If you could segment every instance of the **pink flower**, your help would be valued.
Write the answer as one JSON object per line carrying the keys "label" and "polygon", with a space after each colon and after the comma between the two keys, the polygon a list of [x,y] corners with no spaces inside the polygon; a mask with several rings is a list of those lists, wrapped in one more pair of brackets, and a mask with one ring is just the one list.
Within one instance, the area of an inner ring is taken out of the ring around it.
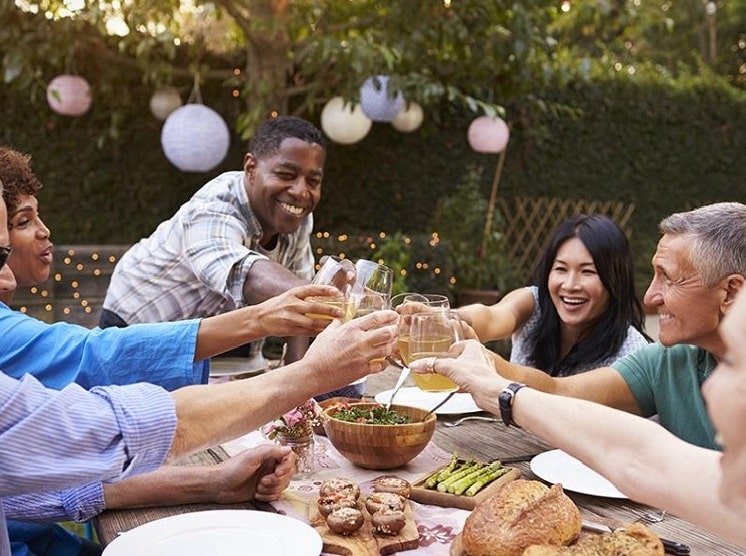
{"label": "pink flower", "polygon": [[293,427],[299,424],[305,420],[304,414],[297,408],[285,414],[284,414],[282,419],[284,420],[288,427]]}

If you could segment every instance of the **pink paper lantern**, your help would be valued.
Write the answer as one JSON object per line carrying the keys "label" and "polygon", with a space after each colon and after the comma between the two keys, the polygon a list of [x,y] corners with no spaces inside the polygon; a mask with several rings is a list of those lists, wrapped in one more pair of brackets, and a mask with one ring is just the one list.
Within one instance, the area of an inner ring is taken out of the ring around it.
{"label": "pink paper lantern", "polygon": [[472,121],[469,127],[467,137],[470,145],[474,151],[482,153],[497,153],[501,152],[506,148],[509,138],[509,129],[505,121],[497,117],[481,116]]}
{"label": "pink paper lantern", "polygon": [[76,117],[84,115],[89,109],[92,103],[91,89],[87,81],[80,76],[63,74],[56,77],[50,82],[47,88],[47,98],[50,108],[57,113],[62,115]]}

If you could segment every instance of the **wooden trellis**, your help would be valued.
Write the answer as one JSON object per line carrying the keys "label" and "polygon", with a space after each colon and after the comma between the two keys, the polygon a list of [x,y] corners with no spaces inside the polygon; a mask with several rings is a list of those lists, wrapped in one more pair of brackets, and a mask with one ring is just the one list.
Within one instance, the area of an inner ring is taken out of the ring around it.
{"label": "wooden trellis", "polygon": [[607,216],[615,221],[624,231],[627,236],[631,238],[630,220],[635,208],[634,204],[617,201],[604,201],[580,199],[566,199],[539,197],[497,198],[497,205],[503,219],[504,246],[514,270],[518,276],[523,276],[527,279],[533,270],[535,263],[548,236],[559,223],[570,216],[580,213],[595,213]]}

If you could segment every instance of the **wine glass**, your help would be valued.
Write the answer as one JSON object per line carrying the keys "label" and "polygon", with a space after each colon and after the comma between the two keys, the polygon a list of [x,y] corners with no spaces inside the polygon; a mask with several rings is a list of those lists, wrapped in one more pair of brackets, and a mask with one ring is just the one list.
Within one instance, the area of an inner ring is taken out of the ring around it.
{"label": "wine glass", "polygon": [[[356,270],[354,265],[350,260],[327,255],[324,259],[320,268],[315,275],[311,283],[315,284],[335,286],[339,291],[339,295],[334,297],[320,296],[308,296],[308,300],[340,308],[343,313],[343,321],[349,320],[354,315],[354,307],[350,300],[350,295],[356,279]],[[332,320],[332,316],[315,313],[306,313],[309,318]]]}
{"label": "wine glass", "polygon": [[355,264],[356,278],[351,291],[351,297],[354,302],[355,310],[355,316],[362,316],[377,310],[389,309],[393,284],[393,270],[383,265],[368,260],[360,259]]}
{"label": "wine glass", "polygon": [[[418,313],[411,316],[411,322],[409,332],[409,342],[408,365],[412,361],[433,357],[438,358],[452,357],[449,351],[452,344],[463,339],[463,329],[459,318],[456,314],[449,311],[438,312],[430,311],[425,313]],[[434,373],[414,373],[413,378],[415,383],[421,390],[435,392],[454,392],[460,387],[447,377]]]}
{"label": "wine glass", "polygon": [[398,327],[397,348],[399,362],[406,367],[411,360],[410,353],[410,331],[413,315],[420,313],[447,313],[450,308],[448,297],[440,294],[423,294],[409,292],[395,295],[391,301],[391,305],[400,315]]}

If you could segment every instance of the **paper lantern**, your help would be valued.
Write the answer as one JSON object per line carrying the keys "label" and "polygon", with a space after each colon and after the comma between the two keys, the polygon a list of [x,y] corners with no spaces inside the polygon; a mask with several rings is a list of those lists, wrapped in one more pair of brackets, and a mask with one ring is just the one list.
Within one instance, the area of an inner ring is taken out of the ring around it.
{"label": "paper lantern", "polygon": [[188,104],[177,109],[169,115],[164,124],[161,134],[161,142],[165,155],[172,164],[181,170],[187,172],[206,172],[211,170],[219,164],[226,156],[230,143],[230,135],[228,127],[220,115],[213,110],[201,104]]}
{"label": "paper lantern", "polygon": [[150,110],[154,117],[162,121],[166,120],[171,113],[182,105],[182,100],[177,90],[172,87],[165,87],[154,92],[150,99],[149,104]]}
{"label": "paper lantern", "polygon": [[329,138],[334,142],[347,145],[355,143],[363,139],[371,129],[372,121],[364,114],[360,105],[348,103],[341,97],[333,97],[323,108],[321,115],[321,127]]}
{"label": "paper lantern", "polygon": [[361,104],[363,112],[373,121],[382,122],[391,122],[404,108],[405,100],[401,91],[397,91],[393,97],[389,95],[388,88],[389,77],[384,75],[380,75],[375,78],[371,77],[364,82],[360,89]]}
{"label": "paper lantern", "polygon": [[468,130],[468,141],[473,150],[482,153],[497,153],[501,152],[506,148],[509,138],[509,129],[506,123],[501,119],[497,117],[481,116],[472,121]]}
{"label": "paper lantern", "polygon": [[91,88],[86,80],[80,76],[63,74],[56,77],[50,82],[47,88],[47,100],[51,109],[57,113],[62,115],[76,117],[81,116],[89,110],[92,102]]}
{"label": "paper lantern", "polygon": [[401,132],[407,133],[412,132],[419,128],[423,122],[424,118],[423,108],[417,102],[411,102],[408,107],[400,112],[391,122],[394,128]]}

